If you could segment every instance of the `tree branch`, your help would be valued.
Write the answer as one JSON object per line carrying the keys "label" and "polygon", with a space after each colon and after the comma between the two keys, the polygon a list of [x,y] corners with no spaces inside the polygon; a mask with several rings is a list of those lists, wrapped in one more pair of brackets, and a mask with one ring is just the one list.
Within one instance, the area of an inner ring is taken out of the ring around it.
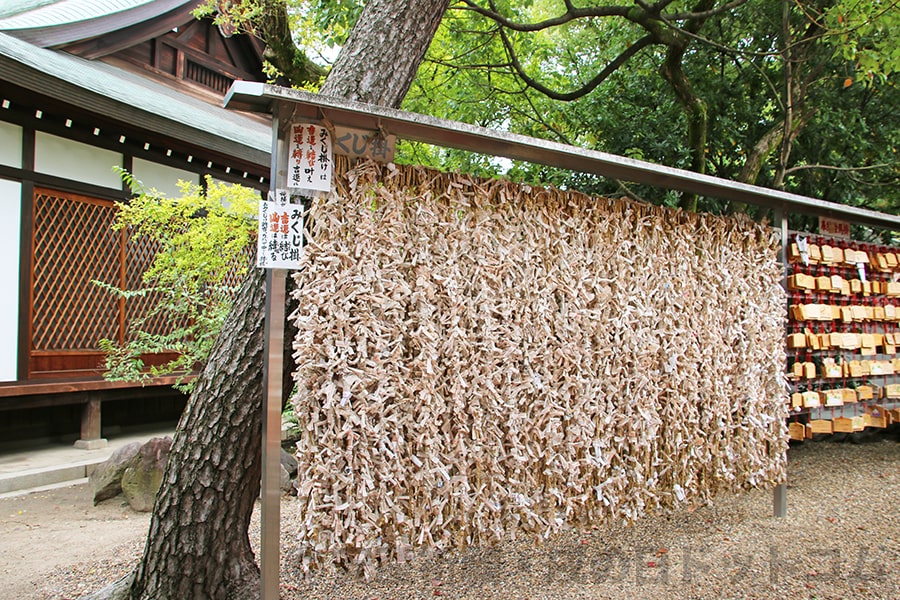
{"label": "tree branch", "polygon": [[519,76],[527,85],[552,99],[564,101],[571,101],[584,96],[592,91],[601,83],[642,49],[654,43],[654,37],[648,34],[638,40],[607,65],[604,69],[586,84],[579,89],[569,92],[557,92],[542,84],[527,74],[518,59],[512,45],[502,28],[500,32],[501,38],[509,56],[511,65]]}
{"label": "tree branch", "polygon": [[896,165],[889,163],[880,164],[858,167],[842,167],[831,165],[814,164],[804,165],[798,165],[784,170],[784,174],[786,175],[797,171],[811,169],[818,169],[848,172],[858,172],[892,167]]}
{"label": "tree branch", "polygon": [[263,58],[276,68],[291,84],[298,85],[317,82],[325,75],[326,70],[309,59],[303,50],[295,44],[291,34],[286,5],[284,0],[259,0],[259,11],[247,11],[247,6],[240,2],[217,2],[213,0],[206,0],[192,12],[197,18],[214,16],[213,22],[228,29],[254,36],[265,44]]}
{"label": "tree branch", "polygon": [[264,52],[264,57],[281,72],[288,81],[294,85],[318,82],[326,73],[325,69],[311,61],[302,50],[294,42],[291,33],[286,6],[283,2],[275,0],[266,0],[264,13],[256,27],[259,36],[267,46]]}
{"label": "tree branch", "polygon": [[577,8],[570,1],[566,1],[566,12],[559,16],[534,23],[521,23],[512,21],[498,12],[494,3],[490,2],[491,9],[482,7],[472,0],[462,0],[466,7],[462,10],[470,10],[494,21],[503,27],[514,31],[525,32],[534,32],[558,26],[580,18],[587,18],[617,16],[626,17],[631,9],[624,6],[610,6]]}
{"label": "tree branch", "polygon": [[733,0],[733,1],[722,5],[718,7],[707,10],[682,12],[663,16],[664,19],[670,21],[695,20],[705,20],[709,18],[732,10],[746,3],[749,0]]}
{"label": "tree branch", "polygon": [[784,64],[784,113],[783,131],[778,166],[772,185],[777,189],[783,189],[786,170],[794,139],[794,79],[793,62],[794,56],[791,50],[792,38],[790,23],[790,11],[789,4],[785,3],[782,6],[782,42],[784,46],[782,59]]}
{"label": "tree branch", "polygon": [[627,197],[638,202],[641,202],[645,204],[651,204],[653,203],[642,197],[631,189],[625,182],[619,179],[613,179],[613,180]]}
{"label": "tree branch", "polygon": [[571,146],[571,142],[566,135],[561,132],[558,128],[547,122],[542,113],[534,104],[532,100],[524,89],[521,93],[532,110],[532,114],[527,113],[524,111],[517,111],[525,117],[541,125],[554,134],[560,142]]}
{"label": "tree branch", "polygon": [[[499,32],[499,27],[486,31],[455,30],[456,32],[466,34],[481,35],[485,38],[483,42],[462,48],[460,48],[461,52],[447,59],[438,59],[426,56],[425,61],[459,69],[471,67],[475,65],[458,66],[455,61],[458,61],[483,49],[488,47],[494,40],[495,35]],[[487,67],[496,66],[501,66],[508,67],[508,64],[496,65],[486,64]]]}

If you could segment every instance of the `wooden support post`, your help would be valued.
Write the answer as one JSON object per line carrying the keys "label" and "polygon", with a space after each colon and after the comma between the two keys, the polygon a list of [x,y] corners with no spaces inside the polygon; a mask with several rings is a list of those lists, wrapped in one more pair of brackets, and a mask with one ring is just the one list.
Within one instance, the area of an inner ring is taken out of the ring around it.
{"label": "wooden support post", "polygon": [[787,516],[787,483],[781,483],[775,487],[773,495],[773,516],[779,518],[783,518]]}
{"label": "wooden support post", "polygon": [[282,385],[285,305],[286,270],[268,270],[267,277],[267,309],[266,332],[267,354],[265,368],[266,395],[263,413],[261,532],[261,600],[277,600],[280,596],[280,504],[281,496],[280,481]]}
{"label": "wooden support post", "polygon": [[75,447],[81,449],[95,449],[107,447],[108,443],[106,439],[101,438],[101,400],[93,394],[89,394],[87,402],[82,407],[80,439],[75,442]]}

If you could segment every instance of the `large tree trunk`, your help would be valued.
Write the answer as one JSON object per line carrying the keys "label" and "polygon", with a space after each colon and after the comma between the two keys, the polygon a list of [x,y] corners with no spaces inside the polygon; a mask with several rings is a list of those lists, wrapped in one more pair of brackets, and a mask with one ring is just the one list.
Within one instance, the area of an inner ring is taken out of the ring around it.
{"label": "large tree trunk", "polygon": [[[130,577],[95,594],[94,598],[130,598],[134,600],[252,599],[259,596],[260,572],[254,560],[247,531],[253,507],[260,490],[261,460],[262,370],[264,350],[264,271],[253,268],[239,293],[177,429],[163,481],[151,519],[151,525],[142,560]],[[406,93],[450,0],[369,0],[321,92],[397,108]]]}
{"label": "large tree trunk", "polygon": [[[346,99],[398,108],[408,91],[423,57],[449,4],[449,0],[369,0],[352,34],[343,48],[321,90],[321,94],[341,97]],[[355,35],[362,22],[365,30],[364,35]]]}
{"label": "large tree trunk", "polygon": [[261,468],[262,365],[264,348],[264,327],[265,286],[259,270],[254,269],[242,287],[231,315],[226,322],[177,429],[164,478],[153,512],[147,543],[130,590],[130,598],[249,598],[258,593],[260,572],[254,560],[247,532],[255,500],[259,497]]}

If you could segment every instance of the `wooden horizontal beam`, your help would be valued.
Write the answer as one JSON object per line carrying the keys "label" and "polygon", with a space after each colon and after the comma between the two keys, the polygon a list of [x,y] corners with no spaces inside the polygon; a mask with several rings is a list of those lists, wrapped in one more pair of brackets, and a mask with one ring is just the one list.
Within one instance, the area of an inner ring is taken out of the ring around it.
{"label": "wooden horizontal beam", "polygon": [[[24,380],[0,383],[0,398],[8,397],[54,394],[76,393],[91,391],[104,391],[146,387],[156,388],[170,386],[178,383],[179,376],[166,376],[154,378],[142,383],[138,383],[126,381],[111,381],[101,378],[66,379],[56,380]],[[184,379],[188,382],[196,376],[190,375]]]}

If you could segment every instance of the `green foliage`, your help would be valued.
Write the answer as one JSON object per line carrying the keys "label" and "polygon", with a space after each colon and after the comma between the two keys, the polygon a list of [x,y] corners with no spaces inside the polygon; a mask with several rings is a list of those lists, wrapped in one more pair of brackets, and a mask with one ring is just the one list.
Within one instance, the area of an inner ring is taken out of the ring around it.
{"label": "green foliage", "polygon": [[297,427],[299,422],[297,417],[294,411],[293,403],[287,402],[285,407],[282,413],[282,422],[289,424],[294,427]]}
{"label": "green foliage", "polygon": [[900,72],[900,2],[896,0],[838,0],[834,5],[825,11],[824,20],[829,33],[828,40],[835,47],[837,54],[854,66],[855,74],[848,77],[845,81],[848,86],[853,80],[868,84],[877,79],[884,83],[891,74]]}
{"label": "green foliage", "polygon": [[[680,63],[694,91],[708,109],[704,172],[720,177],[771,186],[824,199],[891,211],[900,208],[900,127],[900,94],[896,93],[900,74],[886,59],[900,56],[900,37],[892,25],[900,16],[897,0],[801,0],[786,4],[757,0],[731,6],[726,0],[715,0],[716,13],[693,35]],[[404,104],[405,109],[682,168],[692,168],[685,109],[660,73],[667,47],[658,43],[643,49],[585,96],[568,102],[553,100],[529,87],[514,73],[495,22],[470,10],[449,10]],[[525,71],[542,84],[562,92],[578,89],[648,31],[627,18],[574,19],[562,25],[530,33],[505,31]],[[516,179],[607,195],[626,194],[656,203],[678,205],[678,193],[534,164],[511,164],[474,155],[404,145],[399,148],[399,160],[488,174],[501,173]],[[499,1],[478,3],[493,7],[514,22],[534,23],[566,12],[562,0]],[[760,157],[759,143],[781,127],[790,103],[796,128],[786,163],[781,165],[781,140],[762,153],[759,172],[743,172],[751,157]],[[856,50],[879,51],[878,75],[867,76],[870,84],[845,86],[847,77],[859,77],[867,63]],[[856,15],[844,19],[846,39],[854,43],[854,54],[834,51],[840,29],[829,23],[840,8]],[[699,208],[714,211],[731,210],[727,204],[706,197]],[[697,3],[676,2],[667,11],[690,11]],[[578,6],[598,8],[631,3],[595,2]],[[788,101],[784,93],[789,80],[793,94]]]}
{"label": "green foliage", "polygon": [[[235,30],[251,34],[255,28],[255,23],[265,15],[268,3],[257,0],[235,0],[228,2],[228,8],[227,13],[219,10],[219,0],[205,0],[192,11],[193,16],[199,19],[208,17],[213,19],[215,25],[233,27]],[[286,0],[274,0],[284,4]]]}
{"label": "green foliage", "polygon": [[[659,53],[650,48],[632,59],[627,68],[613,74],[590,94],[569,102],[556,101],[526,86],[508,66],[509,60],[494,23],[467,10],[450,10],[445,17],[402,108],[573,145],[627,155],[674,166],[684,166],[689,157],[683,143],[683,117],[672,95],[657,76]],[[565,92],[579,88],[641,35],[635,24],[622,20],[582,20],[534,33],[509,33],[523,67],[543,84]],[[400,146],[398,160],[487,175],[501,173],[516,180],[575,189],[598,194],[623,194],[620,182],[538,165],[500,161],[456,151],[423,150],[420,146]],[[532,3],[507,3],[499,7],[516,21],[534,21],[555,16],[563,10],[563,3],[543,0]],[[644,189],[639,194],[660,203],[671,203],[671,198],[660,190]]]}
{"label": "green foliage", "polygon": [[304,12],[303,8],[298,8],[300,1],[278,0],[232,0],[225,2],[214,0],[204,0],[191,13],[198,18],[209,18],[226,33],[239,32],[255,36],[266,45],[263,55],[263,72],[271,82],[305,88],[312,91],[317,89],[325,72],[321,65],[307,56],[306,49],[323,37],[317,33],[308,40],[297,36]]}
{"label": "green foliage", "polygon": [[330,52],[332,48],[340,46],[345,42],[363,7],[363,2],[359,0],[295,0],[293,8],[289,11],[292,17],[292,30],[296,39],[319,52],[320,56],[324,55]]}
{"label": "green foliage", "polygon": [[[251,264],[248,253],[255,235],[258,192],[241,186],[216,182],[207,177],[205,188],[180,181],[181,197],[173,199],[162,196],[154,190],[147,190],[127,172],[119,172],[137,196],[128,202],[118,203],[115,230],[127,230],[130,237],[151,239],[157,251],[149,267],[142,275],[142,286],[135,290],[126,290],[108,282],[94,282],[125,302],[145,299],[146,312],[129,322],[124,341],[104,339],[99,343],[106,356],[107,379],[136,381],[167,374],[187,374],[206,360],[231,304],[234,290],[228,281],[240,281]],[[177,357],[161,365],[147,366],[143,357],[175,352]]]}
{"label": "green foliage", "polygon": [[286,8],[290,30],[295,41],[300,47],[319,52],[320,56],[326,54],[323,50],[339,46],[344,43],[361,11],[363,6],[362,0],[232,0],[227,3],[227,11],[222,11],[219,0],[204,0],[192,13],[197,18],[211,17],[216,25],[226,24],[241,32],[256,33],[263,19],[272,14],[274,5]]}
{"label": "green foliage", "polygon": [[[900,0],[800,0],[784,3],[767,0],[654,3],[606,2],[577,3],[580,8],[609,10],[613,16],[578,18],[534,31],[513,31],[476,12],[463,0],[454,0],[444,18],[404,104],[404,109],[682,168],[697,168],[685,102],[660,74],[672,40],[683,40],[686,47],[679,64],[707,115],[703,171],[711,175],[788,190],[830,200],[888,210],[900,206],[898,139],[900,56]],[[679,205],[679,193],[531,164],[519,164],[480,155],[404,142],[398,148],[398,160],[489,176],[501,174],[532,183],[542,183],[607,195],[623,194],[667,205]],[[240,22],[260,18],[266,5],[286,6],[294,41],[324,61],[332,57],[359,16],[362,0],[237,0],[229,4]],[[538,23],[564,14],[574,4],[556,0],[470,0],[517,23]],[[570,101],[555,100],[526,84],[515,70],[505,37],[525,74],[541,85],[563,94],[578,90],[647,35],[656,36],[586,95]],[[796,121],[794,135],[784,148],[778,139],[763,151],[758,145],[780,127],[787,115]],[[691,26],[683,16],[701,5],[715,9],[688,36],[678,29]],[[730,210],[728,206],[708,197],[699,204],[703,210]],[[640,18],[652,7],[661,8],[667,20]],[[758,158],[759,169],[744,169]]]}

